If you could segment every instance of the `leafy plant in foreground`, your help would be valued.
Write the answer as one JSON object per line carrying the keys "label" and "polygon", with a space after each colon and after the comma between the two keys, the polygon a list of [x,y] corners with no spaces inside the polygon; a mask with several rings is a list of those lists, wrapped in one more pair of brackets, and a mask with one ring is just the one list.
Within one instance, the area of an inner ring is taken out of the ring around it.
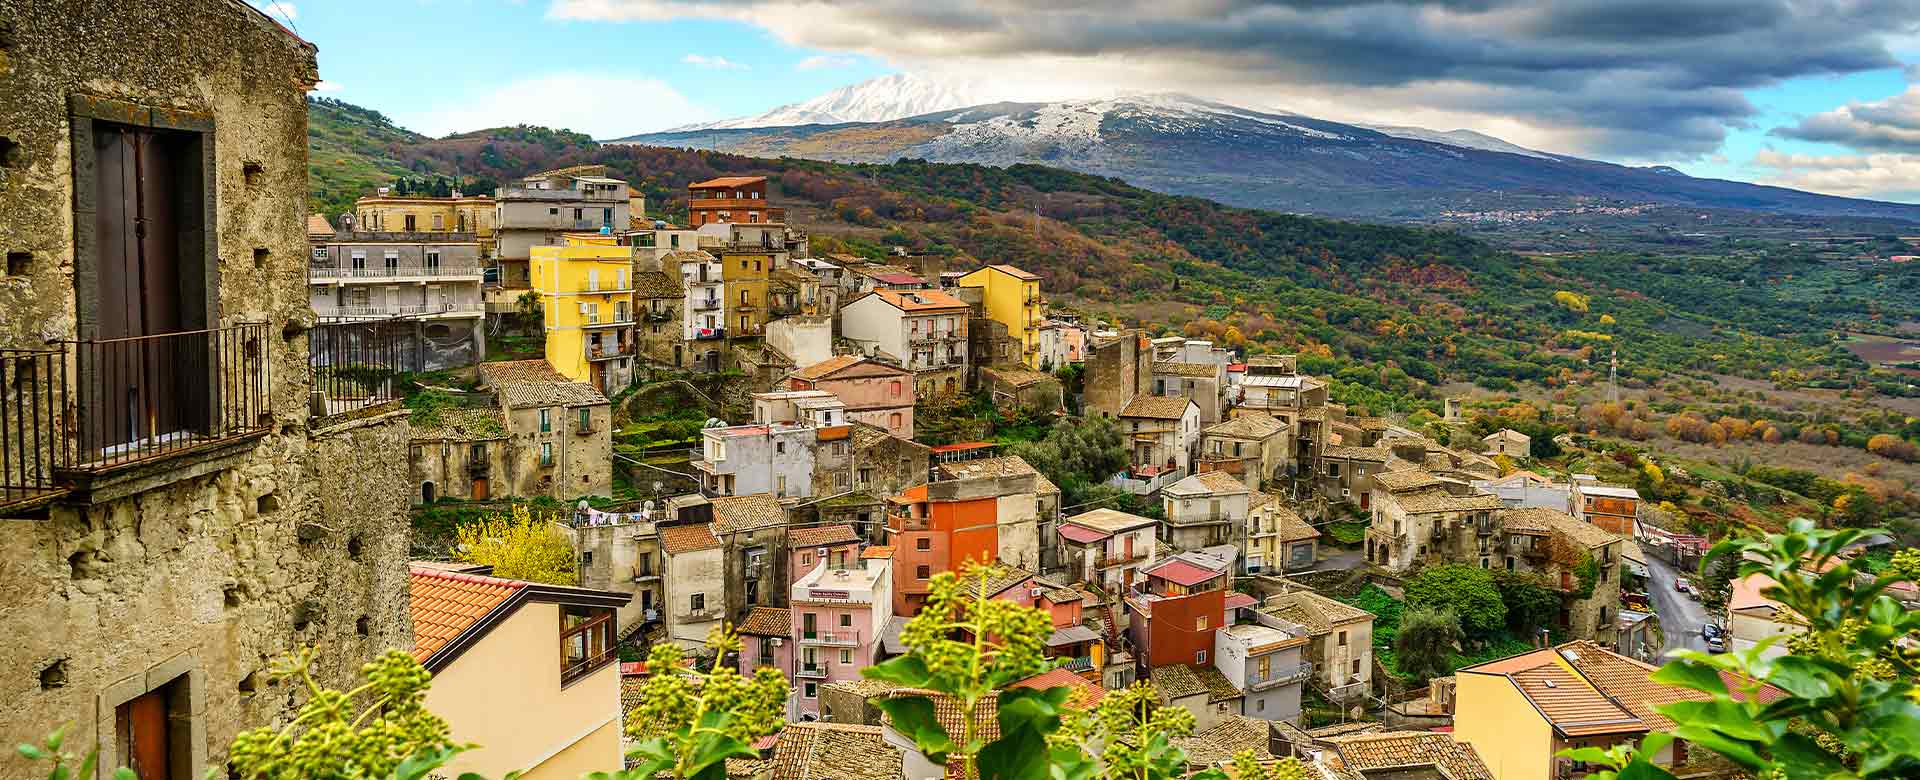
{"label": "leafy plant in foreground", "polygon": [[628,736],[644,740],[627,755],[634,765],[619,772],[588,775],[594,780],[651,780],[662,775],[679,780],[721,780],[726,777],[726,759],[734,758],[755,759],[758,755],[750,746],[754,739],[776,733],[782,728],[789,683],[778,669],[762,666],[747,678],[725,662],[727,655],[741,651],[739,638],[725,625],[715,629],[707,642],[715,657],[712,667],[704,674],[686,664],[682,648],[671,642],[656,644],[649,653],[648,668],[651,672],[644,686],[641,706],[629,715]]}

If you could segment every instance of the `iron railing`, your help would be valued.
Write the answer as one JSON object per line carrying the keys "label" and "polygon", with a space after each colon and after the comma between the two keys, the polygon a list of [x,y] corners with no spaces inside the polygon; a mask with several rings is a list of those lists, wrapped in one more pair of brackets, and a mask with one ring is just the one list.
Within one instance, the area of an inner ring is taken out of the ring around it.
{"label": "iron railing", "polygon": [[311,413],[320,417],[342,414],[400,399],[404,394],[403,374],[418,373],[425,369],[425,348],[418,337],[415,320],[400,318],[382,320],[323,320],[308,331]]}
{"label": "iron railing", "polygon": [[266,323],[247,323],[230,327],[121,338],[58,341],[46,349],[0,349],[0,506],[36,500],[65,491],[72,484],[62,473],[93,472],[164,456],[263,431],[269,427],[271,380],[266,353],[269,334]]}

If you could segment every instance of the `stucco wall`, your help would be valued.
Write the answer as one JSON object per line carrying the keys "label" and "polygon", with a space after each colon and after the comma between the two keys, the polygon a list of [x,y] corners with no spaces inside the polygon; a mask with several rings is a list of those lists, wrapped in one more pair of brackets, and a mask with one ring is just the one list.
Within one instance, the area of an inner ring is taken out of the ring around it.
{"label": "stucco wall", "polygon": [[[666,592],[667,603],[662,613],[667,626],[669,638],[690,649],[703,646],[710,630],[727,610],[725,588],[725,563],[723,549],[715,548],[667,557]],[[704,593],[705,610],[697,614],[690,612],[691,593]]]}
{"label": "stucco wall", "polygon": [[1496,780],[1535,780],[1550,777],[1553,736],[1551,727],[1539,714],[1537,709],[1502,675],[1463,673],[1456,676],[1456,709],[1454,715],[1454,738],[1473,746]]}

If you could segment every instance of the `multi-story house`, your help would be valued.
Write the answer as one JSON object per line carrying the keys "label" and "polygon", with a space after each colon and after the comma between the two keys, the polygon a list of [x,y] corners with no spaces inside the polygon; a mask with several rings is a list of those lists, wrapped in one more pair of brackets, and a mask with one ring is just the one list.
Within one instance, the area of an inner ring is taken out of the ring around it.
{"label": "multi-story house", "polygon": [[849,422],[844,402],[832,393],[820,390],[781,390],[772,392],[749,394],[755,423],[804,423],[824,428],[829,427],[844,426]]}
{"label": "multi-story house", "polygon": [[772,249],[751,244],[729,241],[725,246],[709,248],[719,259],[725,288],[722,323],[728,330],[727,336],[731,338],[746,338],[763,336],[765,324],[770,320],[769,279],[777,263],[785,262],[785,249]]}
{"label": "multi-story house", "polygon": [[[398,233],[448,233],[471,234],[482,247],[481,259],[489,259],[494,255],[496,210],[492,197],[487,195],[463,195],[456,190],[448,197],[413,195],[394,195],[389,187],[380,187],[375,194],[358,198],[351,213],[351,227],[363,231]],[[346,215],[342,215],[342,228],[350,227],[345,220]]]}
{"label": "multi-story house", "polygon": [[1207,557],[1184,553],[1158,562],[1143,569],[1144,583],[1127,593],[1125,602],[1129,615],[1128,633],[1136,652],[1136,665],[1141,672],[1169,665],[1190,665],[1210,667],[1216,632],[1227,622],[1225,599],[1231,575],[1224,567],[1216,568],[1210,565]]}
{"label": "multi-story house", "polygon": [[887,521],[888,545],[893,547],[895,612],[912,616],[925,601],[932,576],[941,572],[962,570],[967,564],[1002,564],[1028,570],[1039,565],[1039,528],[1042,515],[1057,512],[1058,489],[1016,455],[943,466],[944,479],[915,486],[892,497]]}
{"label": "multi-story house", "polygon": [[1158,396],[1189,398],[1198,406],[1201,424],[1214,424],[1222,419],[1225,407],[1224,377],[1225,363],[1192,363],[1163,361],[1153,364],[1152,393]]}
{"label": "multi-story house", "polygon": [[1372,510],[1373,492],[1373,476],[1385,470],[1387,462],[1393,457],[1393,450],[1383,446],[1364,446],[1330,445],[1324,448],[1321,456],[1320,473],[1312,476],[1318,483],[1320,495],[1330,502],[1355,503],[1362,512]]}
{"label": "multi-story house", "polygon": [[1570,511],[1576,518],[1621,536],[1633,536],[1637,531],[1636,526],[1641,500],[1636,490],[1630,487],[1603,484],[1588,475],[1575,475],[1570,484]]}
{"label": "multi-story house", "polygon": [[410,482],[418,487],[414,500],[425,505],[443,497],[467,500],[486,500],[492,497],[495,485],[511,484],[510,474],[514,464],[515,447],[506,424],[506,414],[497,406],[497,399],[480,396],[487,406],[466,406],[440,410],[428,418],[411,421],[410,458]]}
{"label": "multi-story house", "polygon": [[1625,538],[1578,520],[1558,509],[1528,508],[1496,511],[1493,530],[1479,533],[1476,551],[1448,551],[1453,562],[1472,562],[1471,552],[1478,552],[1477,564],[1483,568],[1503,567],[1510,571],[1530,571],[1539,574],[1547,587],[1560,594],[1562,602],[1554,624],[1565,636],[1613,644],[1616,638]]}
{"label": "multi-story house", "polygon": [[1319,474],[1321,456],[1329,438],[1327,434],[1328,399],[1326,383],[1298,372],[1296,355],[1258,355],[1250,358],[1238,388],[1237,397],[1231,398],[1236,410],[1250,410],[1266,412],[1287,424],[1293,441],[1292,461],[1300,465],[1299,474]]}
{"label": "multi-story house", "polygon": [[835,562],[823,559],[790,587],[791,636],[797,647],[792,677],[798,690],[796,711],[801,719],[811,720],[819,716],[819,687],[825,683],[863,679],[860,671],[882,659],[882,636],[893,613],[891,559],[875,556]]}
{"label": "multi-story house", "polygon": [[563,246],[566,233],[604,233],[611,236],[630,229],[633,203],[627,183],[607,177],[606,165],[579,165],[542,172],[520,179],[495,191],[494,215],[499,288],[492,299],[506,310],[515,308],[519,295],[531,289],[530,260],[533,246]]}
{"label": "multi-story house", "polygon": [[1373,614],[1306,589],[1296,589],[1271,596],[1253,613],[1256,623],[1291,632],[1304,631],[1309,640],[1306,646],[1306,660],[1314,666],[1313,686],[1329,701],[1348,702],[1370,691]]}
{"label": "multi-story house", "polygon": [[1787,653],[1785,637],[1806,631],[1807,621],[1792,609],[1765,595],[1764,591],[1778,584],[1767,574],[1755,573],[1734,579],[1726,607],[1727,649],[1737,652],[1751,651],[1763,641],[1778,638],[1762,652],[1763,657],[1774,658]]}
{"label": "multi-story house", "polygon": [[1138,572],[1156,561],[1158,521],[1108,508],[1098,508],[1064,519],[1057,532],[1060,546],[1056,559],[1068,578],[1077,582],[1091,583],[1109,593],[1123,593],[1131,589],[1135,581],[1143,579]]}
{"label": "multi-story house", "polygon": [[710,633],[728,616],[729,583],[725,547],[708,523],[692,522],[659,526],[656,531],[665,566],[664,593],[665,602],[661,616],[667,639],[687,649],[704,647]]}
{"label": "multi-story house", "polygon": [[1524,460],[1530,457],[1530,437],[1509,428],[1500,430],[1483,437],[1484,453],[1489,456],[1504,456],[1517,460]]}
{"label": "multi-story house", "polygon": [[1122,333],[1098,332],[1092,334],[1085,371],[1085,405],[1089,413],[1111,418],[1117,417],[1137,398],[1149,395],[1152,376],[1153,352],[1143,333],[1133,330]]}
{"label": "multi-story house", "polygon": [[822,390],[832,393],[844,403],[849,419],[882,428],[892,435],[910,439],[914,436],[913,416],[917,395],[912,373],[900,368],[856,355],[843,355],[797,369],[787,376],[787,387],[796,390]]}
{"label": "multi-story house", "polygon": [[1470,482],[1476,489],[1496,495],[1510,508],[1542,508],[1571,511],[1571,489],[1568,483],[1555,483],[1550,479],[1534,472],[1522,470],[1496,479],[1478,479]]}
{"label": "multi-story house", "polygon": [[913,373],[920,398],[956,395],[965,389],[968,372],[967,323],[969,309],[965,303],[945,293],[933,290],[909,291],[881,288],[848,302],[840,311],[842,336],[855,342],[867,356],[882,356]]}
{"label": "multi-story house", "polygon": [[1161,493],[1166,522],[1161,528],[1162,539],[1182,550],[1193,550],[1215,545],[1234,544],[1245,561],[1249,509],[1252,492],[1239,480],[1226,472],[1212,471],[1186,477],[1164,488]]}
{"label": "multi-story house", "polygon": [[813,274],[818,283],[817,311],[822,314],[832,315],[838,312],[845,288],[844,272],[839,266],[821,259],[808,257],[791,258],[790,265]]}
{"label": "multi-story house", "polygon": [[1273,570],[1292,571],[1313,568],[1317,558],[1317,541],[1321,533],[1302,518],[1287,502],[1272,494],[1256,491],[1250,495],[1244,557],[1247,574],[1257,574]]}
{"label": "multi-story house", "polygon": [[685,368],[687,351],[685,334],[686,298],[683,280],[678,272],[663,270],[635,270],[633,278],[635,313],[634,337],[636,365],[663,366],[677,370]]}
{"label": "multi-story house", "polygon": [[667,567],[657,531],[660,525],[672,522],[682,516],[678,506],[698,496],[686,496],[668,500],[665,507],[630,513],[591,513],[585,521],[575,522],[572,527],[575,552],[579,562],[579,584],[583,587],[624,593],[630,596],[629,602],[619,607],[616,615],[620,638],[624,639],[643,627],[660,621],[660,607],[665,603],[664,576]]}
{"label": "multi-story house", "polygon": [[309,292],[314,313],[324,319],[378,320],[405,317],[415,321],[432,348],[424,356],[424,367],[432,369],[469,365],[485,358],[484,305],[482,299],[482,246],[471,233],[429,232],[408,233],[355,231],[348,226],[312,244],[308,267]]}
{"label": "multi-story house", "polygon": [[543,360],[487,362],[478,366],[482,386],[495,394],[507,430],[510,461],[506,473],[496,477],[502,495],[545,496],[566,500],[595,495],[608,496],[612,489],[611,406],[608,399],[590,384],[568,380]]}
{"label": "multi-story house", "polygon": [[[626,594],[505,579],[454,571],[431,565],[414,565],[409,572],[411,620],[414,628],[413,656],[433,676],[424,704],[446,720],[450,738],[478,746],[454,756],[446,771],[499,777],[515,771],[540,780],[562,780],[617,763],[622,755],[621,684],[617,654],[616,610],[631,598]],[[509,710],[518,717],[498,717]],[[508,667],[520,673],[501,674]]]}
{"label": "multi-story house", "polygon": [[[1041,327],[1045,320],[1045,302],[1040,289],[1040,277],[1011,265],[994,264],[958,277],[958,287],[982,288],[982,308],[985,316],[1007,326],[1009,336],[1020,345],[1019,363],[1029,368],[1041,368]],[[1051,367],[1058,368],[1063,363],[1054,363]]]}
{"label": "multi-story house", "polygon": [[855,297],[880,289],[911,290],[930,290],[936,288],[933,283],[913,273],[903,266],[862,262],[864,263],[843,265],[843,300],[850,301]]}
{"label": "multi-story house", "polygon": [[809,421],[761,423],[703,429],[702,456],[690,463],[703,477],[703,487],[720,495],[743,495],[767,492],[780,498],[813,496],[813,474],[820,427]]}
{"label": "multi-story house", "polygon": [[759,493],[750,495],[726,496],[711,499],[712,531],[724,544],[726,576],[728,584],[727,613],[730,619],[740,619],[753,606],[785,606],[790,576],[786,510],[772,494]]}
{"label": "multi-story house", "polygon": [[1262,412],[1246,411],[1230,419],[1204,427],[1200,436],[1198,469],[1205,471],[1223,471],[1234,475],[1254,490],[1265,490],[1270,483],[1278,483],[1277,490],[1286,491],[1290,486],[1289,479],[1293,469],[1292,450],[1288,427],[1277,418]]}
{"label": "multi-story house", "polygon": [[1118,415],[1121,432],[1131,438],[1132,451],[1130,480],[1123,485],[1137,493],[1151,493],[1191,473],[1192,458],[1198,441],[1200,428],[1198,407],[1189,399],[1147,395],[1133,399]]}
{"label": "multi-story house", "polygon": [[[312,411],[306,270],[306,91],[318,82],[314,48],[250,5],[219,0],[96,5],[30,0],[7,5],[0,112],[5,148],[0,207],[6,277],[0,292],[0,413],[12,433],[1,440],[0,513],[7,527],[0,634],[9,638],[1,739],[37,744],[63,724],[67,752],[97,755],[100,778],[125,765],[142,777],[197,777],[226,765],[227,747],[241,730],[290,721],[303,704],[268,686],[270,660],[312,646],[321,684],[350,689],[361,666],[384,648],[410,645],[404,572],[408,539],[405,417],[373,416],[346,424]],[[35,766],[14,762],[5,774],[30,775]]]}
{"label": "multi-story house", "polygon": [[825,562],[834,568],[847,568],[857,565],[861,550],[861,538],[851,524],[832,524],[788,529],[789,572],[796,579],[812,571],[819,562]]}
{"label": "multi-story house", "polygon": [[1286,629],[1252,623],[1224,626],[1215,633],[1214,665],[1241,693],[1239,715],[1258,719],[1297,722],[1302,712],[1301,701],[1304,684],[1312,676],[1313,666],[1303,658],[1309,638],[1305,629],[1293,627]]}
{"label": "multi-story house", "polygon": [[785,208],[771,206],[767,198],[767,178],[759,176],[718,177],[689,185],[689,225],[694,228],[716,223],[745,223],[749,224],[782,223],[786,221]]}
{"label": "multi-story house", "polygon": [[587,382],[604,393],[616,393],[633,382],[635,309],[631,248],[618,244],[614,236],[567,234],[564,245],[531,247],[532,287],[540,300],[547,361],[559,372],[575,381]]}
{"label": "multi-story house", "polygon": [[724,271],[720,259],[708,252],[696,249],[684,249],[667,252],[661,259],[663,271],[680,274],[684,297],[681,307],[683,315],[680,321],[683,350],[674,353],[674,366],[711,373],[721,371],[726,333],[726,287]]}
{"label": "multi-story house", "polygon": [[[1677,702],[1710,700],[1708,694],[1651,680],[1654,666],[1614,653],[1591,641],[1575,641],[1464,668],[1456,673],[1454,737],[1477,751],[1495,780],[1535,780],[1539,778],[1576,778],[1601,768],[1561,756],[1568,749],[1636,743],[1648,733],[1671,731],[1676,724],[1656,708]],[[1685,777],[1724,766],[1724,760],[1679,738],[1650,755],[1650,761],[1675,776]],[[1745,680],[1734,678],[1726,686],[1738,702],[1753,694],[1762,701],[1773,701],[1786,693],[1762,682],[1758,692],[1749,694]]]}
{"label": "multi-story house", "polygon": [[1496,496],[1473,491],[1467,483],[1440,478],[1417,468],[1382,472],[1372,476],[1371,523],[1366,532],[1365,553],[1369,562],[1400,572],[1422,562],[1466,561],[1481,530],[1490,533],[1497,527],[1493,513],[1506,507]]}

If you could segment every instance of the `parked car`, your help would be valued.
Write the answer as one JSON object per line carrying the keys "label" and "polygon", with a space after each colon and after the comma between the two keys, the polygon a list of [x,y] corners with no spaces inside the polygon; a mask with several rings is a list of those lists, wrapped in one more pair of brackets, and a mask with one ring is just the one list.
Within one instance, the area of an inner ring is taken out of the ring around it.
{"label": "parked car", "polygon": [[1706,639],[1705,643],[1709,653],[1718,654],[1727,652],[1724,636],[1714,636]]}
{"label": "parked car", "polygon": [[1674,586],[1676,591],[1683,594],[1687,594],[1691,595],[1692,591],[1690,586],[1686,580],[1682,579],[1676,579]]}
{"label": "parked car", "polygon": [[1702,626],[1701,631],[1703,638],[1710,640],[1724,638],[1724,631],[1718,625],[1711,623],[1707,623]]}

